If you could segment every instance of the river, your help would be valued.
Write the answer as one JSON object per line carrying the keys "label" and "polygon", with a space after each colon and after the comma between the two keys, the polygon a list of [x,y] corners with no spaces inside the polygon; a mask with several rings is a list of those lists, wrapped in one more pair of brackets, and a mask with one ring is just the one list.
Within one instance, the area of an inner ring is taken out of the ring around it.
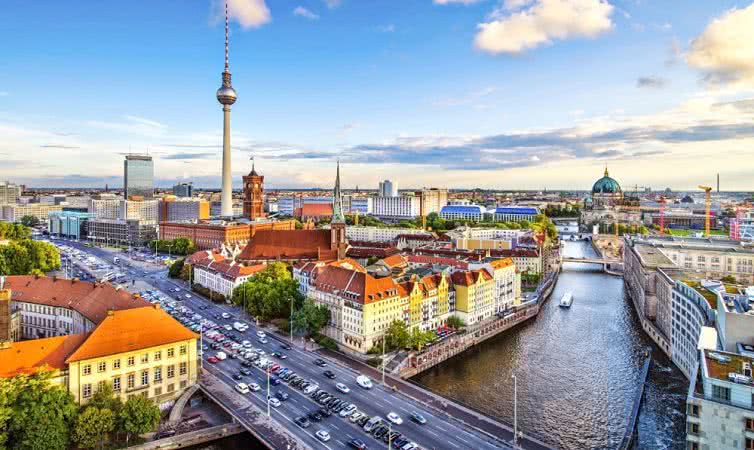
{"label": "river", "polygon": [[[508,423],[513,423],[513,373],[518,379],[518,421],[520,429],[558,448],[567,449],[615,449],[622,438],[638,383],[645,347],[653,347],[653,361],[639,418],[636,449],[685,449],[685,400],[688,384],[683,376],[643,332],[629,301],[624,298],[623,279],[594,271],[594,266],[566,262],[550,300],[535,319],[502,334],[417,376],[413,380],[442,395],[458,401]],[[567,242],[563,251],[570,256],[596,256],[587,242]],[[574,294],[574,303],[570,309],[559,308],[558,300],[567,290]]]}

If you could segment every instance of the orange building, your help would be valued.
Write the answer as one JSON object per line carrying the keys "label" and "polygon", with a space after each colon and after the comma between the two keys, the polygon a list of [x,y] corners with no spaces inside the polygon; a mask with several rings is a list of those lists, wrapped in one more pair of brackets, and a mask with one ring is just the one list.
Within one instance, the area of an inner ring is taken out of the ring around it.
{"label": "orange building", "polygon": [[266,230],[295,230],[295,221],[291,220],[284,221],[258,221],[249,223],[216,221],[202,221],[195,223],[166,222],[160,223],[160,239],[170,240],[182,237],[191,239],[199,250],[218,248],[225,244],[244,244],[259,231]]}

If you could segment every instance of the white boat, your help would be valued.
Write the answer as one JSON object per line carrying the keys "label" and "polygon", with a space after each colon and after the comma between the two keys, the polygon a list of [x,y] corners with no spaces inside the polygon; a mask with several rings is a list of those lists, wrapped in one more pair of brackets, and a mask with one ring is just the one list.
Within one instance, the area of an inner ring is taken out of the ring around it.
{"label": "white boat", "polygon": [[560,307],[564,307],[569,308],[572,304],[573,300],[573,296],[571,292],[567,292],[561,297],[559,305]]}

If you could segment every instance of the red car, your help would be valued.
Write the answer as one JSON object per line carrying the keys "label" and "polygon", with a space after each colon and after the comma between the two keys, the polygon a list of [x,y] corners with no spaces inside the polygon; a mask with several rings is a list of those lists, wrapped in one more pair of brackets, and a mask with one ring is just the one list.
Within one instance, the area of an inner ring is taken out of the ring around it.
{"label": "red car", "polygon": [[210,363],[215,364],[219,362],[219,359],[214,356],[211,356],[206,360]]}
{"label": "red car", "polygon": [[233,343],[229,341],[225,343],[224,342],[223,347],[227,348],[231,347],[232,344]]}
{"label": "red car", "polygon": [[281,367],[277,364],[275,364],[270,367],[270,372],[274,373],[275,372]]}

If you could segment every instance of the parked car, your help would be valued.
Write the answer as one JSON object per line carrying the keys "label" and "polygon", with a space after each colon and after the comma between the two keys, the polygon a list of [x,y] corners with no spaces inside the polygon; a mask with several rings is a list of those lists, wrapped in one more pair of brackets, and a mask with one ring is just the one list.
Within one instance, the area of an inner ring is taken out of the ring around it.
{"label": "parked car", "polygon": [[364,442],[357,439],[353,439],[348,442],[348,445],[352,448],[359,450],[366,450],[367,446]]}
{"label": "parked car", "polygon": [[307,428],[311,426],[311,422],[305,417],[302,416],[295,419],[294,422],[298,425],[303,428]]}
{"label": "parked car", "polygon": [[397,425],[401,425],[403,422],[402,418],[396,413],[394,412],[389,412],[386,417],[389,421]]}
{"label": "parked car", "polygon": [[328,432],[322,429],[322,430],[317,431],[315,434],[318,439],[323,442],[326,442],[330,440],[330,436]]}
{"label": "parked car", "polygon": [[337,383],[335,386],[337,390],[341,392],[342,393],[346,394],[350,392],[350,390],[345,384],[341,383]]}
{"label": "parked car", "polygon": [[247,394],[250,392],[249,389],[248,385],[247,385],[244,383],[239,383],[235,385],[235,389],[240,393],[243,394]]}

